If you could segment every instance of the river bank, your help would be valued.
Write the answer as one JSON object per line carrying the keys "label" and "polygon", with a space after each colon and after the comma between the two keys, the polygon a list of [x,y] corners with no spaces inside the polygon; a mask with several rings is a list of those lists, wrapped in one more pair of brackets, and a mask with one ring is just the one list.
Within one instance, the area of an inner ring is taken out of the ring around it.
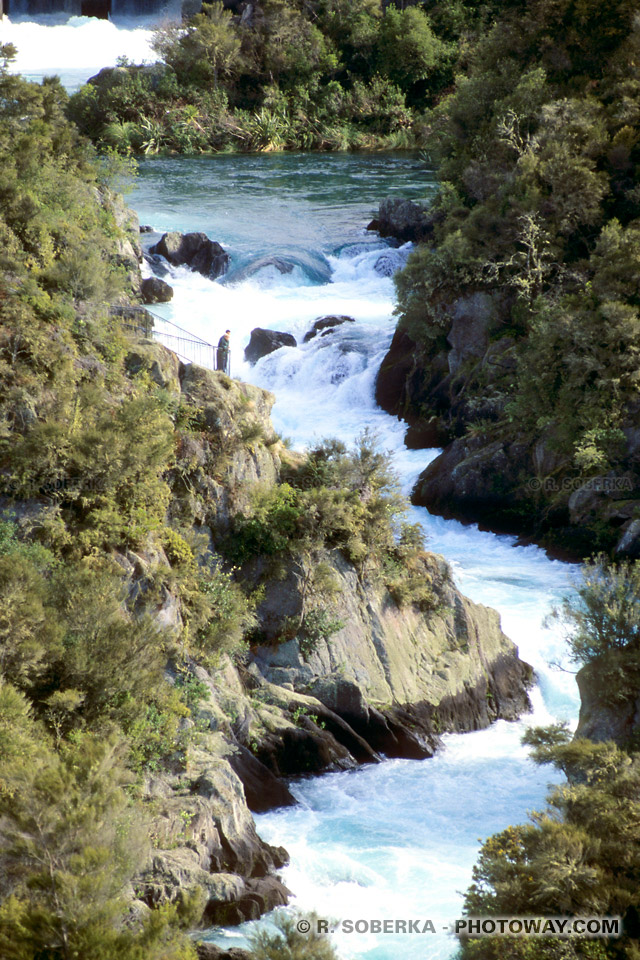
{"label": "river bank", "polygon": [[[423,169],[410,157],[283,156],[150,161],[144,164],[131,200],[141,219],[161,232],[169,229],[204,230],[231,254],[230,270],[223,281],[212,282],[182,267],[171,268],[165,277],[175,289],[172,303],[152,309],[214,343],[229,321],[232,328],[232,373],[275,392],[273,416],[277,430],[299,448],[329,435],[351,442],[366,425],[378,432],[383,448],[391,450],[405,490],[409,491],[429,452],[412,450],[404,445],[405,427],[374,405],[374,379],[392,336],[393,289],[391,280],[374,269],[384,253],[400,264],[406,255],[363,231],[382,193],[408,192],[407,174],[416,178],[410,197],[425,196],[430,188]],[[282,877],[304,907],[319,907],[333,917],[363,908],[362,896],[377,897],[380,911],[389,895],[390,863],[400,848],[418,870],[397,875],[401,893],[410,900],[410,889],[433,889],[434,878],[444,873],[447,882],[438,895],[438,916],[450,921],[460,906],[457,892],[467,884],[479,837],[526,816],[528,810],[542,803],[548,779],[526,759],[526,751],[517,745],[523,725],[498,724],[486,732],[446,741],[446,750],[431,761],[394,761],[346,774],[337,773],[290,785],[301,806],[257,816],[258,829],[269,842],[286,846],[292,858]],[[541,629],[541,621],[552,603],[571,586],[570,567],[549,559],[537,547],[516,547],[514,540],[430,516],[413,507],[410,518],[425,527],[431,548],[447,555],[457,581],[472,598],[500,609],[505,632],[516,639],[523,657],[534,664],[540,686],[533,693],[535,711],[526,723],[575,718],[578,710],[573,678],[550,670],[548,661],[564,657],[563,639]],[[282,348],[250,366],[242,357],[254,326],[286,331],[301,345]],[[339,941],[347,956],[393,957],[400,945],[364,938]],[[392,795],[407,796],[407,809],[379,834],[380,818],[366,800]],[[316,317],[325,315],[351,315],[356,319],[323,338],[301,343]],[[297,261],[292,272],[284,275],[268,264],[244,277],[241,273],[268,256]],[[219,942],[233,944],[243,932],[212,933]],[[453,945],[443,933],[436,956],[449,957]],[[467,805],[479,782],[485,785],[478,795],[476,820]],[[373,860],[367,851],[378,847],[381,854]],[[430,790],[435,790],[431,804],[423,801]]]}

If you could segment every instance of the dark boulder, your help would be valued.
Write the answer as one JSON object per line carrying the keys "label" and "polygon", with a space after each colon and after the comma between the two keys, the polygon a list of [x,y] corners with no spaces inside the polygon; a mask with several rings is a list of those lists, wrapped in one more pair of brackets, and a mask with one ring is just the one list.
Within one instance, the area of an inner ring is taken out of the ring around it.
{"label": "dark boulder", "polygon": [[287,333],[259,328],[254,328],[251,333],[250,341],[244,352],[245,360],[254,365],[260,359],[284,346],[297,346],[297,341],[292,335]]}
{"label": "dark boulder", "polygon": [[518,498],[521,476],[527,469],[527,451],[524,445],[518,450],[515,444],[506,445],[499,440],[487,442],[482,439],[461,437],[449,445],[437,458],[432,461],[419,477],[412,496],[413,503],[430,506],[437,512],[446,515],[473,516],[487,516],[495,511],[497,515],[504,510],[507,499]]}
{"label": "dark boulder", "polygon": [[375,395],[376,403],[386,412],[400,416],[406,416],[407,409],[411,409],[411,398],[408,394],[408,384],[419,362],[417,345],[405,332],[398,327],[395,332],[389,350],[382,363],[376,380]]}
{"label": "dark boulder", "polygon": [[368,225],[367,229],[376,231],[383,237],[393,237],[404,242],[410,241],[419,242],[426,240],[433,232],[433,223],[428,211],[424,206],[409,200],[400,198],[387,198],[381,201],[377,217]]}
{"label": "dark boulder", "polygon": [[354,318],[347,316],[328,316],[316,319],[312,327],[304,336],[303,342],[306,343],[313,339],[320,333],[321,336],[325,336],[333,331],[337,327],[347,322],[351,323],[355,322]]}
{"label": "dark boulder", "polygon": [[141,286],[141,295],[145,304],[164,303],[169,302],[173,297],[173,288],[163,280],[157,277],[148,277],[143,280]]}
{"label": "dark boulder", "polygon": [[160,241],[149,249],[150,254],[160,254],[175,266],[180,265],[185,265],[211,279],[215,279],[225,274],[231,259],[218,242],[210,240],[204,233],[192,233],[182,234],[178,232],[170,232],[163,235]]}

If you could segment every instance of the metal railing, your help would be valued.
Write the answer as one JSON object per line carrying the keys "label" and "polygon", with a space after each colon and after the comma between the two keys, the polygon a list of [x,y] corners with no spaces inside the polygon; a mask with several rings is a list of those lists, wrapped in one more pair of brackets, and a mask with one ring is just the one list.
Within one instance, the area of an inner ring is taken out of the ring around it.
{"label": "metal railing", "polygon": [[[218,367],[218,348],[195,334],[164,318],[145,307],[119,308],[113,315],[117,316],[123,326],[147,338],[152,338],[161,343],[187,363],[193,363],[211,370],[221,370],[230,376],[230,351],[226,351],[226,365]],[[169,327],[171,332],[165,329],[158,329],[154,323],[154,318],[160,321],[164,327]]]}

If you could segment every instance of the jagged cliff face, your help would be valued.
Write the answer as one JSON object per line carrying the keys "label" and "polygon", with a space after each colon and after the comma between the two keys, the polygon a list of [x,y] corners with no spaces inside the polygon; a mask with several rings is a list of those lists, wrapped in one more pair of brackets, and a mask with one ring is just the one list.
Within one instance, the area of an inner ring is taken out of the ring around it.
{"label": "jagged cliff face", "polygon": [[563,424],[550,425],[539,437],[528,436],[506,417],[505,407],[511,395],[519,361],[517,342],[510,336],[496,334],[509,323],[510,302],[501,293],[478,292],[463,296],[448,306],[449,321],[442,337],[428,348],[415,342],[401,326],[397,330],[376,382],[376,399],[382,408],[408,422],[406,442],[410,448],[442,446],[446,449],[419,476],[411,500],[439,514],[485,524],[495,531],[525,535],[575,556],[586,556],[601,548],[612,549],[621,557],[640,557],[638,462],[638,433],[635,409],[630,407],[622,424],[620,459],[615,469],[607,469],[600,475],[580,475],[559,439]]}
{"label": "jagged cliff face", "polygon": [[[399,606],[376,577],[366,577],[336,549],[317,549],[311,560],[333,578],[331,595],[325,604],[335,627],[308,647],[299,636],[288,637],[282,626],[296,621],[308,599],[295,557],[253,559],[235,574],[261,596],[256,612],[255,642],[239,660],[223,654],[215,667],[190,662],[190,670],[207,691],[191,719],[201,733],[198,744],[190,749],[185,771],[149,777],[146,790],[156,809],[157,850],[140,882],[148,903],[175,899],[181,890],[199,885],[207,892],[206,917],[214,922],[235,922],[256,916],[286,899],[286,891],[273,875],[287,855],[260,842],[245,804],[256,810],[294,802],[281,777],[353,767],[361,762],[379,762],[382,756],[423,757],[434,754],[441,731],[479,729],[498,717],[513,719],[526,708],[531,669],[519,660],[514,644],[502,633],[496,612],[470,602],[456,590],[444,559],[427,553],[421,569],[437,600],[426,613],[411,603]],[[142,371],[187,408],[196,430],[181,434],[170,478],[172,493],[169,515],[205,534],[213,557],[239,514],[250,513],[253,494],[278,485],[283,463],[302,459],[283,449],[269,421],[272,394],[192,365],[185,368],[172,353],[148,339],[132,347],[126,363],[138,376]],[[178,635],[185,624],[180,596],[168,589],[156,603],[156,616],[163,629]],[[148,565],[170,565],[166,555],[120,555],[134,589]]]}

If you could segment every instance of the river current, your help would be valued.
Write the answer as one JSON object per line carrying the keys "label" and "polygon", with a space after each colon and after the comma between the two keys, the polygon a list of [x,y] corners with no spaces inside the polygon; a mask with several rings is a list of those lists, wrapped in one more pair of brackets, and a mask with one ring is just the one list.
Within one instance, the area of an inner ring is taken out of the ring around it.
{"label": "river current", "polygon": [[[374,405],[375,377],[395,330],[393,272],[405,262],[411,245],[394,247],[364,229],[381,196],[430,197],[437,187],[418,157],[398,155],[298,155],[145,160],[130,200],[142,220],[156,230],[201,230],[220,242],[232,256],[229,273],[214,283],[184,268],[160,267],[175,291],[171,304],[153,308],[156,313],[214,344],[227,327],[231,328],[232,375],[272,390],[276,397],[272,418],[276,429],[299,449],[331,435],[351,443],[366,426],[375,431],[409,493],[418,474],[438,451],[409,451],[404,444],[405,426]],[[505,631],[518,643],[523,657],[535,666],[539,684],[533,692],[534,713],[516,725],[500,721],[487,731],[445,738],[445,749],[432,761],[389,761],[379,766],[300,781],[292,785],[300,806],[256,817],[259,831],[268,842],[285,845],[292,858],[283,875],[299,906],[338,920],[432,919],[436,935],[336,934],[340,956],[380,960],[450,958],[456,946],[442,928],[460,915],[461,893],[468,885],[480,838],[521,820],[544,801],[550,771],[536,769],[519,743],[524,725],[576,717],[576,695],[573,677],[548,666],[565,655],[563,640],[543,628],[541,622],[555,600],[570,589],[571,567],[550,559],[536,546],[517,547],[513,539],[429,515],[425,509],[412,508],[412,519],[423,525],[430,548],[446,555],[461,587],[472,599],[499,609]],[[252,366],[244,361],[244,349],[256,325],[293,334],[299,346],[282,348]],[[302,343],[315,318],[327,315],[346,315],[355,318],[328,335]],[[264,258],[277,257],[293,267],[287,274]],[[215,939],[235,942],[243,931],[229,931]]]}
{"label": "river current", "polygon": [[[172,303],[154,308],[160,330],[163,317],[214,344],[228,326],[232,332],[232,375],[269,389],[277,396],[272,419],[277,430],[300,448],[332,435],[351,442],[366,427],[373,429],[392,458],[406,492],[437,451],[410,451],[404,445],[405,426],[375,407],[373,384],[395,327],[393,272],[403,264],[411,247],[394,247],[364,230],[382,196],[429,198],[437,185],[418,157],[403,155],[286,155],[145,159],[128,201],[154,230],[205,231],[231,254],[231,268],[224,280],[212,282],[184,268],[163,267],[175,291]],[[292,784],[300,805],[256,817],[259,832],[268,842],[285,845],[292,858],[283,875],[299,906],[336,920],[432,920],[437,932],[413,935],[336,933],[335,942],[341,957],[374,960],[447,960],[455,954],[455,941],[442,929],[457,918],[481,840],[541,807],[552,773],[533,766],[519,740],[526,724],[576,719],[578,700],[574,677],[550,665],[566,658],[565,641],[541,625],[552,604],[571,589],[574,568],[548,557],[540,549],[413,509],[411,519],[423,525],[430,548],[445,555],[462,590],[473,600],[498,608],[505,632],[519,645],[521,656],[535,666],[538,683],[532,694],[534,712],[515,725],[500,721],[484,732],[445,737],[444,749],[431,761],[394,760],[346,773],[330,774]],[[0,23],[0,40],[19,44],[18,68],[32,78],[58,71],[69,89],[122,54],[151,60],[149,24],[113,24],[72,17],[71,22]],[[293,333],[300,346],[283,348],[251,366],[242,357],[252,329],[257,326]],[[301,343],[315,319],[330,314],[354,317],[330,335]],[[217,942],[240,944],[245,930],[210,932]],[[263,259],[277,256],[293,267],[287,274]]]}

